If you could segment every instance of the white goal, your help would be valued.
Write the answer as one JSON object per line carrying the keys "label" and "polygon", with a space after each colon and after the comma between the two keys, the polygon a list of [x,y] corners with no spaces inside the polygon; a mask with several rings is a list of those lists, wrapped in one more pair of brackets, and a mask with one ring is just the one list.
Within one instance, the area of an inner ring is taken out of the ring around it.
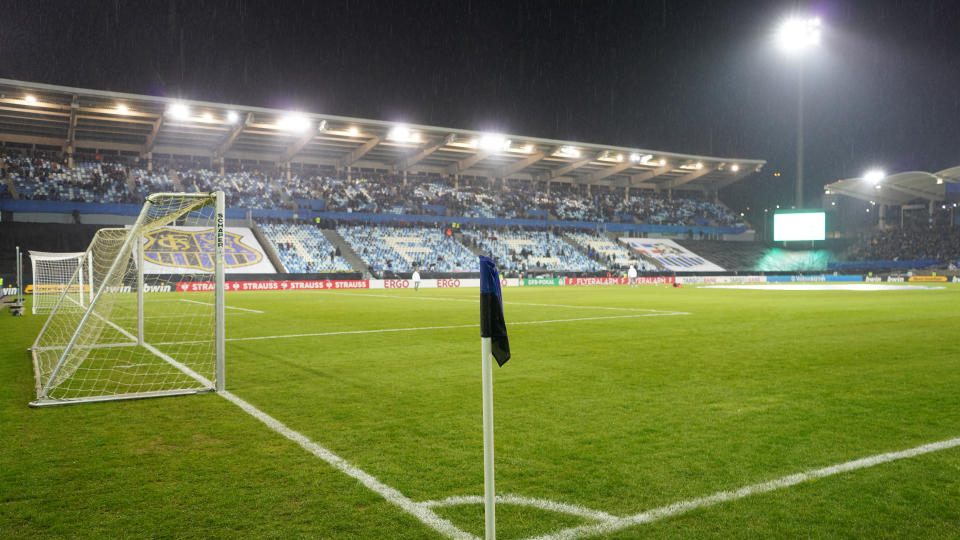
{"label": "white goal", "polygon": [[29,251],[31,261],[33,281],[33,291],[32,314],[45,314],[50,313],[62,293],[67,292],[73,300],[81,305],[85,305],[91,297],[92,288],[89,277],[92,272],[92,258],[87,258],[87,262],[83,269],[77,276],[76,282],[68,286],[84,259],[85,252],[67,253],[57,253],[33,251]]}
{"label": "white goal", "polygon": [[[224,201],[222,192],[208,193],[165,193],[149,195],[133,227],[100,229],[59,295],[31,350],[35,369],[37,399],[30,405],[37,406],[185,394],[224,389]],[[86,297],[71,292],[84,289],[86,283],[90,292]]]}

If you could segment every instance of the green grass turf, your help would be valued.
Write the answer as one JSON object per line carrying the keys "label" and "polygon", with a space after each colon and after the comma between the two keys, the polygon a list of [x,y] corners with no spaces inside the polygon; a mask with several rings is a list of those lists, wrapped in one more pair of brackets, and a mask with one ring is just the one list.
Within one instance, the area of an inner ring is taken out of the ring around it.
{"label": "green grass turf", "polygon": [[[939,290],[864,292],[783,292],[654,287],[519,288],[503,290],[513,359],[494,374],[498,492],[552,500],[624,515],[841,462],[960,436],[959,286]],[[43,322],[39,316],[11,317],[0,317],[0,538],[38,537],[225,536],[356,538],[431,538],[435,532],[214,394],[29,410],[34,384],[28,348]],[[483,493],[477,290],[229,293],[228,305],[263,310],[264,314],[228,310],[227,338],[416,327],[471,325],[464,328],[229,341],[227,389],[418,502]],[[664,537],[950,537],[960,531],[960,449],[952,449],[754,496],[611,534],[609,538]],[[588,522],[532,508],[500,506],[498,533],[502,539],[544,534]],[[435,509],[461,529],[479,535],[484,527],[481,505]],[[690,315],[595,320],[526,325],[517,322],[628,315],[639,312],[605,308],[641,308],[686,312]]]}

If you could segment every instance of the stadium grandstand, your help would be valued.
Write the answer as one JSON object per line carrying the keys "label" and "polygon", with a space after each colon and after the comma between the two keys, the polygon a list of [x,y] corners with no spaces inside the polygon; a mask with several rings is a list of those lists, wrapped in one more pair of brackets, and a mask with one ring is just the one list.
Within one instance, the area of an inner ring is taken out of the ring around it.
{"label": "stadium grandstand", "polygon": [[[475,255],[493,255],[507,275],[621,275],[632,265],[643,273],[822,271],[855,268],[895,271],[955,265],[958,254],[954,210],[960,167],[935,173],[903,173],[880,178],[842,180],[825,187],[824,207],[834,213],[841,196],[878,205],[877,218],[852,234],[834,235],[816,248],[772,245],[754,226],[719,200],[720,190],[763,168],[764,160],[715,157],[374,120],[72,88],[0,79],[0,208],[3,225],[17,229],[17,237],[5,235],[4,271],[14,244],[53,245],[64,251],[82,251],[90,239],[57,231],[78,225],[130,225],[148,194],[160,192],[225,192],[228,222],[259,256],[242,258],[249,267],[231,271],[326,276],[407,276],[416,270],[438,277],[476,272]],[[25,222],[45,224],[30,230],[13,226]],[[899,210],[899,224],[889,216]],[[68,246],[61,239],[77,238]]]}

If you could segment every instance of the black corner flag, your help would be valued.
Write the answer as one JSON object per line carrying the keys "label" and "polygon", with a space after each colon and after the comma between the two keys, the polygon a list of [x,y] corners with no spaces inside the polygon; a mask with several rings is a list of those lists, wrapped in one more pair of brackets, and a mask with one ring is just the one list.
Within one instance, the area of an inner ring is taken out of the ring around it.
{"label": "black corner flag", "polygon": [[480,297],[481,313],[481,337],[491,337],[492,353],[499,366],[504,365],[511,357],[506,327],[502,307],[502,299],[499,275],[494,261],[487,257],[479,256],[481,291]]}

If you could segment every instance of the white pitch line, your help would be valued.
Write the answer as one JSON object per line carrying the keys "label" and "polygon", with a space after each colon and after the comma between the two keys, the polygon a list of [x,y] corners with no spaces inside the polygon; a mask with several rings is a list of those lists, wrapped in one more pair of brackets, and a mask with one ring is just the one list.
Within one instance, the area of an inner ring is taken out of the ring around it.
{"label": "white pitch line", "polygon": [[[436,297],[419,295],[413,296],[399,296],[386,294],[364,293],[359,292],[355,293],[336,291],[318,291],[324,294],[331,294],[348,295],[356,297],[378,297],[395,299],[416,300],[421,299],[425,300],[479,303],[479,300],[463,298]],[[673,313],[666,310],[660,310],[645,308],[614,307],[606,306],[580,305],[570,305],[535,303],[504,301],[504,305],[518,305],[544,307],[552,307],[578,309],[599,309],[625,311],[635,311],[665,313]]]}
{"label": "white pitch line", "polygon": [[[252,336],[224,339],[229,342],[312,337],[317,337],[343,335],[385,333],[450,329],[471,328],[478,328],[478,323],[471,324],[435,326],[377,329],[340,331],[264,336]],[[508,328],[517,325],[531,325],[600,320],[667,316],[690,315],[686,312],[659,312],[650,313],[588,317],[531,321],[514,321],[507,324]],[[206,343],[213,340],[199,340],[195,341],[162,342],[156,344],[161,345]]]}
{"label": "white pitch line", "polygon": [[260,410],[248,402],[225,390],[220,395],[263,423],[274,431],[292,441],[341,472],[355,479],[369,489],[439,533],[449,538],[471,540],[478,538],[458,528],[449,521],[440,517],[426,505],[414,502],[396,489],[385,484],[375,477],[348,462],[336,454]]}
{"label": "white pitch line", "polygon": [[[607,513],[577,505],[562,503],[545,499],[525,497],[511,494],[505,494],[495,496],[495,503],[534,507],[542,510],[573,515],[597,521],[615,520],[617,517]],[[426,501],[419,504],[429,507],[444,507],[474,504],[481,504],[485,501],[480,495],[473,496],[453,496],[439,501]]]}
{"label": "white pitch line", "polygon": [[[227,309],[231,309],[256,313],[263,314],[266,313],[263,311],[245,308],[236,307],[232,306],[223,306]],[[186,299],[178,299],[182,302],[186,302],[211,306],[215,305],[212,303]]]}
{"label": "white pitch line", "polygon": [[766,482],[746,486],[733,491],[723,491],[699,498],[675,503],[634,515],[571,528],[555,533],[536,537],[530,540],[564,540],[611,533],[633,526],[648,523],[683,514],[693,510],[735,500],[792,486],[809,481],[912,457],[953,448],[960,446],[960,437],[927,444],[905,450],[875,455],[831,466],[790,475]]}

